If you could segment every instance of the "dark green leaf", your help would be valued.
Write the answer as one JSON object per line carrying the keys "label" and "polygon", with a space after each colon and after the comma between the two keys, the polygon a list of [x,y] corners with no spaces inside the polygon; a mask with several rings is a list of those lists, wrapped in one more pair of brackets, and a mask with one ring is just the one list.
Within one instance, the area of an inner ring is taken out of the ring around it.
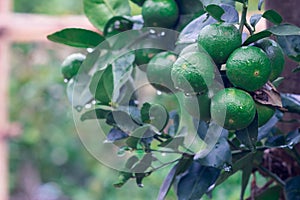
{"label": "dark green leaf", "polygon": [[258,5],[258,10],[261,10],[262,6],[262,5],[264,2],[264,0],[259,0]]}
{"label": "dark green leaf", "polygon": [[150,125],[145,125],[140,127],[139,127],[134,130],[131,134],[129,138],[127,139],[126,144],[130,147],[134,149],[137,149],[138,147],[138,145],[141,141],[141,139],[151,137],[151,134],[150,136],[146,133],[152,134],[153,137],[153,132],[151,132],[151,128]]}
{"label": "dark green leaf", "polygon": [[185,175],[181,177],[177,185],[177,194],[178,200],[194,200],[199,199],[207,192],[208,188],[214,184],[218,177],[220,173],[220,170],[212,167],[209,167],[201,166],[201,164],[195,161],[194,161],[190,167]]}
{"label": "dark green leaf", "polygon": [[182,146],[184,143],[184,137],[173,137],[175,138],[170,138],[163,142],[158,145],[158,146],[172,149],[177,150],[178,150],[179,146]]}
{"label": "dark green leaf", "polygon": [[299,143],[300,141],[300,130],[299,128],[295,130],[288,133],[286,137],[286,142],[288,146],[293,146]]}
{"label": "dark green leaf", "polygon": [[281,95],[283,107],[287,109],[289,112],[296,113],[300,114],[300,99],[299,95],[295,94],[291,94],[287,93],[283,94],[283,92]]}
{"label": "dark green leaf", "polygon": [[284,77],[279,77],[275,79],[272,83],[274,86],[274,87],[278,88],[278,87],[282,82],[284,79]]}
{"label": "dark green leaf", "polygon": [[280,46],[283,50],[286,55],[293,60],[297,62],[300,62],[300,36],[298,35],[291,35],[289,36],[277,36],[277,40]]}
{"label": "dark green leaf", "polygon": [[211,4],[207,6],[206,5],[205,9],[210,16],[211,16],[219,22],[223,22],[225,21],[221,19],[222,16],[225,12],[220,6],[212,4]]}
{"label": "dark green leaf", "polygon": [[256,25],[260,20],[262,16],[261,14],[255,14],[251,16],[250,19],[250,23],[252,27],[255,27]]}
{"label": "dark green leaf", "polygon": [[300,72],[300,66],[298,66],[291,71],[294,73]]}
{"label": "dark green leaf", "polygon": [[[118,103],[125,98],[123,93],[122,95],[121,91],[122,87],[126,84],[128,84],[128,80],[130,79],[132,72],[133,68],[133,64],[135,57],[134,52],[130,52],[126,54],[121,56],[115,60],[114,61],[112,65],[113,69],[114,87],[113,96],[112,98],[113,102],[118,102]],[[122,92],[131,96],[132,94],[129,90],[125,92],[126,91]],[[127,88],[125,89],[130,89],[128,88]]]}
{"label": "dark green leaf", "polygon": [[274,135],[276,136],[272,136],[268,137],[267,141],[265,142],[265,146],[272,147],[276,147],[285,146],[286,143],[285,138],[283,135]]}
{"label": "dark green leaf", "polygon": [[115,16],[125,15],[129,16],[130,14],[130,8],[129,3],[128,1],[120,0],[101,0],[97,1],[93,0],[84,0],[83,2],[85,15],[86,15],[93,25],[100,30],[104,29],[105,25],[109,20],[110,19]]}
{"label": "dark green leaf", "polygon": [[116,110],[109,113],[106,118],[106,123],[110,125],[115,126],[119,128],[125,132],[131,132],[135,130],[140,126],[134,122],[131,117],[128,113],[120,110]]}
{"label": "dark green leaf", "polygon": [[[190,22],[181,32],[178,39],[177,44],[182,44],[193,43],[197,41],[198,35],[200,30],[207,25],[218,22],[212,17],[211,17],[206,13]],[[225,12],[222,17],[222,21],[223,20],[228,23],[237,23],[238,21],[238,14],[234,7],[229,5],[223,4],[219,5]]]}
{"label": "dark green leaf", "polygon": [[159,130],[157,131],[162,131],[168,123],[169,117],[168,113],[165,107],[159,104],[154,104],[144,103],[141,110],[141,117],[143,122],[151,124]]}
{"label": "dark green leaf", "polygon": [[257,112],[255,116],[255,117],[251,124],[247,127],[245,129],[239,130],[235,132],[236,136],[240,142],[250,149],[252,151],[254,151],[256,147],[255,148],[256,141],[257,143],[258,129],[258,117]]}
{"label": "dark green leaf", "polygon": [[67,94],[68,98],[72,105],[76,110],[80,112],[85,105],[91,101],[92,101],[93,97],[89,89],[89,86],[91,77],[87,74],[79,74],[73,81],[69,81],[68,83],[67,90]]}
{"label": "dark green leaf", "polygon": [[99,108],[97,108],[93,110],[90,110],[82,114],[80,120],[81,118],[81,122],[82,121],[93,119],[106,119],[107,114],[111,112],[111,110],[107,109]]}
{"label": "dark green leaf", "polygon": [[108,105],[111,103],[113,93],[114,85],[113,74],[111,65],[110,64],[107,68],[97,71],[93,76],[89,87],[91,92],[95,98],[96,99],[100,101],[102,103]]}
{"label": "dark green leaf", "polygon": [[146,102],[147,103],[144,103],[141,109],[141,116],[142,122],[146,123],[150,123],[151,120],[150,119],[149,113],[151,106],[151,104]]}
{"label": "dark green leaf", "polygon": [[137,156],[133,156],[131,157],[126,161],[125,168],[127,169],[131,169],[139,160]]}
{"label": "dark green leaf", "polygon": [[145,1],[146,0],[131,0],[131,1],[141,7]]}
{"label": "dark green leaf", "polygon": [[174,111],[169,112],[170,119],[169,120],[170,124],[171,124],[168,129],[168,136],[169,134],[172,138],[173,137],[177,134],[179,126],[180,121],[180,117],[177,111],[176,110],[172,110]]}
{"label": "dark green leaf", "polygon": [[262,31],[252,35],[249,37],[247,39],[243,44],[245,46],[246,46],[261,39],[265,38],[270,36],[272,34],[269,31],[265,30],[266,31]]}
{"label": "dark green leaf", "polygon": [[279,13],[274,10],[268,10],[264,12],[262,16],[263,17],[274,24],[279,25],[283,20]]}
{"label": "dark green leaf", "polygon": [[221,169],[230,165],[231,165],[232,159],[230,147],[225,137],[221,137],[214,147],[211,150],[204,158],[197,159],[197,155],[198,156],[196,153],[195,158],[200,164],[204,166],[208,166],[217,168]]}
{"label": "dark green leaf", "polygon": [[132,173],[124,172],[119,172],[119,178],[118,182],[114,184],[114,187],[119,188],[123,186],[131,177],[132,179],[133,174],[132,176]]}
{"label": "dark green leaf", "polygon": [[299,188],[300,182],[300,176],[296,176],[296,177],[291,178],[286,182],[285,191],[285,195],[287,199],[288,200],[300,200],[300,186]]}
{"label": "dark green leaf", "polygon": [[259,141],[267,137],[268,137],[268,136],[272,130],[279,120],[283,117],[283,113],[277,110],[276,109],[275,115],[273,115],[269,121],[264,125],[258,129],[258,136],[257,140]]}
{"label": "dark green leaf", "polygon": [[251,159],[251,162],[246,165],[245,166],[242,170],[242,182],[241,187],[240,200],[244,200],[244,194],[250,178],[250,176],[252,172],[253,163]]}
{"label": "dark green leaf", "polygon": [[153,160],[153,157],[151,153],[146,153],[140,161],[132,168],[132,172],[137,173],[142,173],[144,172],[150,167]]}
{"label": "dark green leaf", "polygon": [[133,29],[132,28],[134,23],[127,17],[125,16],[116,16],[112,18],[106,23],[103,34],[104,34],[105,37],[110,37],[117,34],[125,31]]}
{"label": "dark green leaf", "polygon": [[274,185],[276,186],[273,186],[262,192],[262,193],[255,197],[255,200],[271,200],[280,199],[280,196],[282,189],[279,185]]}
{"label": "dark green leaf", "polygon": [[47,36],[48,39],[54,42],[55,42],[75,47],[84,48],[88,48],[95,47],[105,40],[105,38],[97,33],[92,31],[78,28],[67,28]]}
{"label": "dark green leaf", "polygon": [[281,25],[270,27],[272,28],[267,29],[268,31],[277,36],[287,36],[296,35],[300,35],[300,28],[294,25],[290,24],[281,24]]}
{"label": "dark green leaf", "polygon": [[106,142],[113,143],[111,142],[115,142],[115,141],[124,139],[128,137],[128,134],[121,130],[117,128],[112,128],[107,135],[106,140]]}
{"label": "dark green leaf", "polygon": [[164,181],[160,188],[159,194],[157,200],[164,200],[168,192],[174,181],[176,177],[177,176],[183,173],[190,167],[193,162],[193,158],[192,156],[184,155],[182,157],[176,165],[172,168],[167,176]]}

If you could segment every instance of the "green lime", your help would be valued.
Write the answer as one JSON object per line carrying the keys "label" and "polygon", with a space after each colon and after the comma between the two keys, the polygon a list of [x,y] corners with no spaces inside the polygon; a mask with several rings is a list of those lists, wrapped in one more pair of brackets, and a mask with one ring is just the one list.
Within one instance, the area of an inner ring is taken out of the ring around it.
{"label": "green lime", "polygon": [[239,31],[234,25],[230,24],[221,23],[217,23],[215,24],[211,24],[206,26],[202,29],[200,30],[198,38],[198,44],[200,48],[202,47],[205,49],[215,62],[217,64],[221,64],[225,63],[230,54],[236,49],[241,46],[242,42],[242,38],[240,33]]}
{"label": "green lime", "polygon": [[267,123],[274,114],[275,112],[275,108],[271,106],[265,105],[259,103],[255,103],[257,112],[258,114],[258,125],[259,127],[262,126]]}
{"label": "green lime", "polygon": [[179,57],[172,67],[171,75],[175,87],[185,92],[186,94],[191,93],[200,93],[205,91],[212,85],[215,76],[214,72],[215,68],[215,64],[207,54],[202,52],[190,52],[192,53],[187,53]]}
{"label": "green lime", "polygon": [[268,57],[264,51],[258,47],[250,46],[244,46],[246,47],[241,47],[237,49],[231,54],[226,63],[226,73],[229,80],[235,87],[238,87],[248,91],[254,91],[259,89],[266,84],[268,80],[271,73],[271,63]]}
{"label": "green lime", "polygon": [[247,127],[253,120],[255,116],[256,110],[255,103],[251,96],[246,92],[242,90],[234,88],[227,88],[222,90],[221,90],[212,98],[211,103],[211,118],[219,125],[229,130],[239,130]]}
{"label": "green lime", "polygon": [[174,0],[146,0],[143,5],[142,10],[142,14],[144,21],[145,26],[150,27],[156,27],[171,28],[175,26],[177,22],[179,15],[179,10],[177,4]]}
{"label": "green lime", "polygon": [[61,69],[61,73],[62,73],[64,78],[68,80],[69,80],[77,74],[82,63],[85,59],[85,55],[84,55],[80,53],[75,53],[70,55],[63,61]]}
{"label": "green lime", "polygon": [[173,65],[177,58],[176,54],[169,52],[161,52],[156,55],[152,58],[148,64],[147,71],[147,76],[148,80],[153,87],[160,91],[165,92],[170,92],[175,91],[175,90],[172,79],[171,78],[171,70]]}
{"label": "green lime", "polygon": [[209,121],[210,119],[210,107],[211,101],[209,97],[209,93],[207,91],[206,93],[198,95],[192,95],[186,96],[185,94],[183,105],[187,112],[192,116],[197,119],[200,119],[204,121]]}
{"label": "green lime", "polygon": [[202,48],[201,47],[199,48],[197,44],[198,43],[194,43],[192,44],[191,44],[183,48],[181,52],[180,51],[180,56],[185,54],[187,53],[198,52],[202,52],[206,53],[206,51]]}
{"label": "green lime", "polygon": [[264,39],[260,40],[254,45],[260,48],[266,53],[269,58],[271,62],[271,74],[269,78],[270,81],[272,81],[279,77],[283,70],[285,61],[283,50],[281,48],[278,43],[271,39]]}
{"label": "green lime", "polygon": [[146,71],[148,62],[158,53],[159,53],[163,50],[158,49],[148,48],[144,49],[139,49],[135,51],[135,63],[142,71]]}

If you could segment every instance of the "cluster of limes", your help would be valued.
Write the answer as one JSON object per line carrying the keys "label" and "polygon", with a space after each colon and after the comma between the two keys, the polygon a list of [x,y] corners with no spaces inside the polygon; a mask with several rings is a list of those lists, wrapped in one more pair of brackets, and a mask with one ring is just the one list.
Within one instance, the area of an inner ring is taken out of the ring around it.
{"label": "cluster of limes", "polygon": [[[242,38],[241,34],[235,26],[231,24],[221,23],[216,23],[205,26],[199,33],[197,43],[188,46],[183,49],[177,58],[172,52],[163,52],[154,56],[150,61],[146,71],[150,83],[157,89],[166,92],[172,92],[181,91],[185,93],[184,106],[191,115],[199,119],[207,121],[212,120],[221,126],[229,130],[238,130],[243,129],[250,125],[257,112],[258,118],[258,125],[262,126],[272,117],[275,111],[273,107],[255,102],[251,95],[255,91],[261,89],[267,82],[275,79],[281,74],[284,64],[284,58],[282,50],[274,40],[268,39],[263,39],[252,45],[246,46],[242,46]],[[217,80],[217,71],[224,71],[223,73],[229,81],[229,86],[222,88]]]}

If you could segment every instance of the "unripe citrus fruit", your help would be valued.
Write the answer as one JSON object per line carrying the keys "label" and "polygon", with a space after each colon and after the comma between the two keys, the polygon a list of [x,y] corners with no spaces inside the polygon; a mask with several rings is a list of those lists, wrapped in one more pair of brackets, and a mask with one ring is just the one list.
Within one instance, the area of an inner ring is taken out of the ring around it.
{"label": "unripe citrus fruit", "polygon": [[242,90],[234,88],[227,88],[222,90],[221,90],[212,98],[211,103],[211,118],[219,125],[229,130],[238,130],[246,128],[253,120],[255,116],[256,110],[255,103],[251,96],[246,92]]}
{"label": "unripe citrus fruit", "polygon": [[148,48],[144,49],[139,49],[135,51],[135,62],[138,67],[143,71],[146,71],[148,62],[158,53],[162,51],[163,50],[158,49]]}
{"label": "unripe citrus fruit", "polygon": [[274,114],[275,112],[275,108],[271,106],[265,105],[259,103],[255,103],[258,115],[258,125],[259,127],[262,126],[267,123]]}
{"label": "unripe citrus fruit", "polygon": [[175,91],[175,90],[172,79],[171,78],[171,70],[173,65],[177,58],[177,57],[174,53],[168,52],[161,52],[156,55],[152,58],[148,64],[147,71],[147,76],[148,80],[153,87],[163,92],[170,92]]}
{"label": "unripe citrus fruit", "polygon": [[179,57],[172,67],[171,76],[175,87],[181,90],[186,93],[199,93],[207,90],[207,89],[213,82],[215,76],[214,72],[215,66],[213,62],[209,56],[205,53],[201,52],[190,52],[192,53],[187,53]]}
{"label": "unripe citrus fruit", "polygon": [[237,48],[241,46],[242,42],[242,38],[240,33],[236,27],[234,25],[230,24],[221,23],[217,23],[215,24],[211,24],[204,27],[204,28],[200,30],[198,38],[198,43],[199,47],[203,47],[212,58],[216,64],[221,64],[225,63],[230,54]]}
{"label": "unripe citrus fruit", "polygon": [[279,77],[283,70],[285,61],[284,56],[283,50],[281,48],[278,43],[271,39],[264,39],[260,40],[254,45],[260,48],[266,53],[269,58],[271,62],[271,74],[269,78],[270,81],[272,81]]}
{"label": "unripe citrus fruit", "polygon": [[64,78],[69,80],[70,79],[75,76],[78,72],[81,65],[85,58],[85,55],[84,55],[80,53],[74,53],[76,54],[72,54],[65,59],[62,64],[61,71],[62,75],[63,73]]}
{"label": "unripe citrus fruit", "polygon": [[172,28],[176,23],[178,19],[179,14],[179,10],[177,4],[174,0],[146,0],[143,5],[142,8],[142,14],[144,21],[145,26],[151,27],[155,27]]}
{"label": "unripe citrus fruit", "polygon": [[266,84],[268,80],[271,73],[271,63],[268,57],[264,52],[264,51],[257,47],[251,46],[244,46],[246,47],[241,47],[235,50],[229,57],[226,63],[226,73],[229,80],[235,87],[238,87],[248,91],[254,91],[259,89]]}

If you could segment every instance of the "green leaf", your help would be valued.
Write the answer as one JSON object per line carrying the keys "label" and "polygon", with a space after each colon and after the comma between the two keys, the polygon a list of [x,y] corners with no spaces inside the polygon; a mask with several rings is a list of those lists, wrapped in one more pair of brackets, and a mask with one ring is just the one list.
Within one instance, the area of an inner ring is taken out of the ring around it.
{"label": "green leaf", "polygon": [[163,184],[161,185],[157,200],[164,200],[174,181],[176,177],[177,176],[183,173],[190,167],[193,162],[193,157],[191,156],[183,155],[181,159],[179,161],[170,171],[164,180]]}
{"label": "green leaf", "polygon": [[246,165],[242,170],[242,180],[241,187],[240,200],[243,200],[244,198],[244,194],[247,186],[250,179],[250,176],[252,172],[253,164],[252,159],[251,162]]}
{"label": "green leaf", "polygon": [[214,184],[218,177],[220,173],[220,170],[216,168],[211,167],[201,166],[201,164],[195,161],[194,161],[188,170],[186,174],[179,179],[177,186],[177,194],[178,200],[194,200],[199,199],[207,192],[208,188]]}
{"label": "green leaf", "polygon": [[288,200],[299,200],[300,198],[300,190],[299,186],[300,184],[300,176],[296,176],[296,177],[291,178],[286,182],[285,191],[285,195],[287,199]]}
{"label": "green leaf", "polygon": [[249,37],[247,39],[243,44],[243,46],[246,46],[261,39],[265,38],[270,36],[272,34],[269,31],[265,30],[263,31],[262,31],[252,35]]}
{"label": "green leaf", "polygon": [[294,73],[300,72],[300,66],[298,66],[291,71]]}
{"label": "green leaf", "polygon": [[298,35],[293,35],[289,36],[277,36],[277,40],[280,46],[286,55],[293,60],[297,62],[300,62],[300,36]]}
{"label": "green leaf", "polygon": [[257,141],[258,131],[258,117],[257,112],[255,116],[255,117],[251,124],[247,127],[244,129],[236,131],[235,134],[239,141],[247,147],[252,151],[254,151],[256,147],[255,145]]}
{"label": "green leaf", "polygon": [[166,126],[169,120],[169,115],[165,107],[159,104],[154,104],[144,103],[141,109],[141,118],[144,123],[148,123],[151,124],[159,130],[157,131],[162,131]]}
{"label": "green leaf", "polygon": [[106,123],[113,126],[120,128],[122,130],[127,133],[130,132],[135,131],[139,126],[140,125],[136,124],[128,113],[120,110],[116,110],[111,112],[106,116]]}
{"label": "green leaf", "polygon": [[130,10],[129,2],[126,0],[127,1],[121,0],[84,0],[83,2],[85,15],[86,15],[92,24],[98,29],[103,31],[104,28],[106,23],[114,16],[127,15],[129,16],[131,11]]}
{"label": "green leaf", "polygon": [[112,111],[108,109],[99,108],[95,108],[97,109],[90,110],[82,114],[80,120],[81,118],[81,122],[82,121],[93,119],[106,119],[106,116]]}
{"label": "green leaf", "polygon": [[137,149],[138,147],[139,142],[140,144],[141,139],[147,137],[146,135],[145,137],[146,133],[150,130],[150,125],[143,125],[145,126],[141,126],[137,128],[133,131],[128,139],[127,138],[126,144],[130,147],[134,149]]}
{"label": "green leaf", "polygon": [[269,21],[277,25],[279,25],[283,20],[280,14],[274,10],[268,10],[264,12],[262,16],[263,17]]}
{"label": "green leaf", "polygon": [[146,171],[151,165],[152,162],[154,158],[153,159],[152,153],[146,153],[143,157],[137,164],[133,166],[131,171],[134,173],[142,173]]}
{"label": "green leaf", "polygon": [[292,113],[296,113],[300,114],[300,100],[299,95],[286,93],[284,95],[282,92],[281,96],[283,107],[287,109],[289,113],[290,112]]}
{"label": "green leaf", "polygon": [[97,100],[104,104],[109,105],[111,102],[113,93],[114,85],[113,78],[112,67],[110,64],[107,68],[97,71],[93,76],[90,85],[90,91]]}
{"label": "green leaf", "polygon": [[211,16],[219,22],[223,22],[225,21],[221,19],[222,16],[225,12],[222,7],[221,7],[217,5],[211,4],[207,6],[206,5],[205,9],[210,16]]}
{"label": "green leaf", "polygon": [[255,200],[272,200],[279,199],[280,197],[280,196],[282,189],[279,185],[274,185],[276,186],[273,186],[262,192],[262,193],[255,197]]}
{"label": "green leaf", "polygon": [[274,86],[274,87],[278,88],[281,83],[282,83],[285,78],[283,77],[279,77],[275,79],[272,83]]}
{"label": "green leaf", "polygon": [[78,74],[76,78],[72,81],[69,81],[67,87],[67,94],[69,101],[75,109],[79,112],[81,111],[83,107],[93,99],[93,95],[91,93],[89,89],[89,85],[91,77],[87,74]]}
{"label": "green leaf", "polygon": [[106,23],[106,24],[104,28],[104,32],[103,33],[105,37],[110,37],[117,34],[122,32],[124,31],[131,30],[134,24],[130,19],[125,16],[116,16],[112,18]]}
{"label": "green leaf", "polygon": [[128,137],[128,134],[121,130],[117,128],[112,128],[107,135],[106,140],[105,142],[107,143],[111,143],[116,141],[124,139]]}
{"label": "green leaf", "polygon": [[105,40],[105,38],[97,33],[92,31],[78,28],[67,28],[47,36],[48,39],[54,42],[55,42],[75,47],[84,48],[88,48],[95,47]]}
{"label": "green leaf", "polygon": [[119,171],[119,179],[117,183],[113,184],[115,186],[113,187],[119,188],[123,186],[129,179],[133,177],[132,173],[125,172],[121,171],[120,173]]}
{"label": "green leaf", "polygon": [[296,35],[300,35],[300,28],[294,25],[290,24],[281,24],[281,25],[270,27],[272,28],[270,28],[266,30],[277,36],[285,36]]}
{"label": "green leaf", "polygon": [[[210,152],[203,158],[197,160],[200,164],[204,166],[208,166],[217,168],[221,169],[224,167],[231,165],[232,161],[231,150],[226,138],[222,136]],[[195,158],[195,160],[197,156],[196,154]]]}

